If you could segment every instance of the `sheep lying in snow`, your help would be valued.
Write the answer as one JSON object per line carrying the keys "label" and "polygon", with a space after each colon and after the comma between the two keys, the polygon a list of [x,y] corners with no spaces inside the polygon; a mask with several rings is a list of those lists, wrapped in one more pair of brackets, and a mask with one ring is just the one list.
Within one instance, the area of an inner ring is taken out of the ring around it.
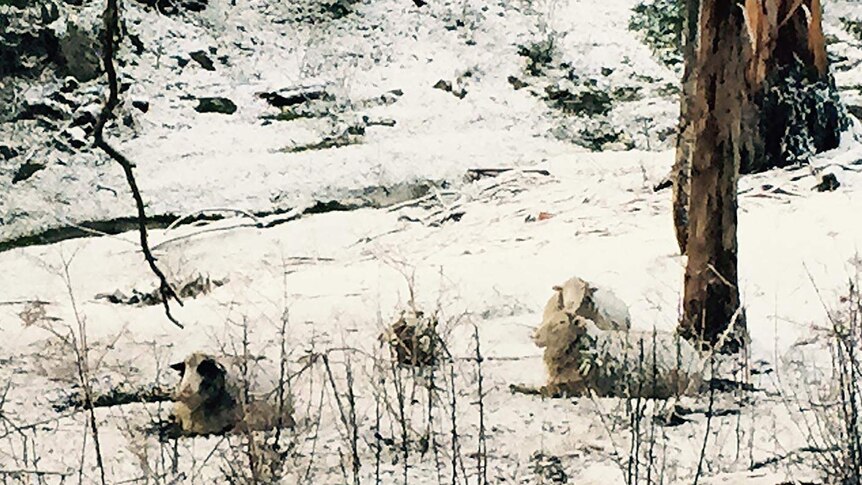
{"label": "sheep lying in snow", "polygon": [[627,307],[609,292],[598,290],[579,278],[572,278],[557,288],[546,306],[542,323],[533,335],[537,346],[544,348],[544,360],[549,375],[548,384],[540,391],[547,396],[584,395],[591,391],[600,396],[641,397],[665,398],[697,391],[701,384],[702,359],[688,342],[666,332],[629,332],[630,325]]}
{"label": "sheep lying in snow", "polygon": [[174,395],[173,418],[184,434],[204,434],[223,433],[233,429],[244,430],[267,430],[279,425],[286,427],[293,427],[292,408],[288,403],[283,404],[281,414],[278,406],[265,400],[250,398],[247,403],[242,400],[242,386],[228,370],[228,366],[214,357],[203,353],[193,353],[182,362],[170,366],[181,374],[181,378]]}

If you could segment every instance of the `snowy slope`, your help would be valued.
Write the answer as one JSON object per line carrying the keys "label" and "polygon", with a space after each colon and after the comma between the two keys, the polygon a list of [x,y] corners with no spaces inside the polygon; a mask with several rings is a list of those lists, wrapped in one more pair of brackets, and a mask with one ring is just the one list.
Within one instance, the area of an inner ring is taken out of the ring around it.
{"label": "snowy slope", "polygon": [[[185,329],[174,328],[159,308],[110,304],[96,294],[152,290],[155,283],[137,248],[135,232],[0,251],[0,411],[0,471],[39,469],[77,476],[87,416],[53,408],[77,388],[74,355],[57,335],[85,320],[96,391],[176,383],[167,366],[195,350],[235,353],[242,338],[241,321],[249,322],[251,347],[265,380],[277,376],[279,323],[288,309],[289,368],[300,370],[311,352],[329,352],[338,390],[344,397],[348,364],[355,374],[362,483],[374,483],[376,432],[397,444],[382,447],[381,483],[402,483],[396,411],[385,409],[380,430],[375,425],[375,395],[381,393],[379,333],[409,304],[411,276],[418,307],[438,311],[454,358],[455,389],[440,383],[434,426],[440,464],[419,451],[426,403],[422,379],[410,380],[417,402],[407,402],[410,426],[409,484],[451,482],[448,399],[454,394],[465,472],[477,484],[474,452],[479,433],[473,324],[477,327],[482,348],[489,480],[493,483],[553,483],[535,455],[541,452],[574,483],[624,483],[632,435],[626,401],[615,399],[550,399],[509,393],[509,384],[542,385],[545,377],[540,351],[529,338],[553,286],[574,275],[608,288],[629,304],[634,329],[671,331],[676,326],[684,263],[673,236],[669,190],[653,191],[673,163],[670,150],[593,152],[550,137],[561,117],[534,94],[547,80],[515,91],[507,77],[527,78],[516,45],[557,32],[561,58],[608,87],[638,85],[645,96],[614,107],[608,115],[629,131],[637,148],[661,148],[646,139],[675,123],[675,101],[658,88],[675,79],[626,28],[631,1],[430,4],[418,10],[409,2],[387,0],[362,4],[355,16],[312,27],[287,22],[291,9],[261,1],[234,7],[218,0],[197,17],[156,17],[130,1],[127,25],[150,49],[122,70],[133,82],[126,99],[149,100],[150,111],[135,114],[135,126],[111,134],[132,158],[151,213],[176,213],[221,206],[258,211],[302,206],[362,188],[414,180],[448,180],[450,185],[404,205],[311,215],[267,229],[241,227],[192,235],[202,228],[225,228],[249,222],[241,218],[150,233],[161,265],[176,282],[202,273],[227,283],[174,309]],[[828,322],[824,306],[835,305],[856,272],[862,229],[855,221],[862,210],[862,130],[857,126],[839,149],[822,155],[808,167],[744,177],[740,183],[740,287],[752,336],[752,363],[778,372],[752,376],[757,392],[717,394],[701,483],[774,483],[817,479],[816,460],[798,450],[814,442],[805,424],[814,417],[783,389],[810,386],[830,357],[816,338]],[[176,454],[146,430],[169,413],[167,404],[134,404],[97,409],[108,482],[223,483],[230,464],[241,463],[242,436],[180,439]],[[74,222],[127,215],[132,210],[118,168],[89,154],[72,157],[73,166],[52,165],[22,184],[1,187],[0,208],[6,216],[0,240]],[[344,483],[345,432],[324,368],[317,364],[292,383],[299,423],[282,483]],[[658,426],[655,471],[667,483],[693,482],[707,424],[707,397],[680,400],[690,411],[680,426]],[[263,90],[326,82],[345,107],[330,118],[266,123],[260,116],[277,112],[256,95]],[[361,145],[288,154],[281,149],[318,140],[362,116],[396,119],[395,127],[369,127]],[[239,106],[235,115],[197,114],[190,96],[228,96]],[[175,56],[213,47],[229,61],[208,72],[192,61],[179,70]],[[468,167],[513,167],[547,170],[550,175],[516,171],[472,182],[462,180]],[[467,71],[464,99],[432,87],[440,78],[454,82]],[[88,436],[81,482],[96,484],[98,473]],[[395,103],[368,107],[358,103],[397,88],[404,92]],[[842,184],[834,193],[812,191],[824,172],[833,172]],[[842,87],[861,82],[858,69],[835,74]],[[857,42],[840,32],[843,49],[859,58]]]}

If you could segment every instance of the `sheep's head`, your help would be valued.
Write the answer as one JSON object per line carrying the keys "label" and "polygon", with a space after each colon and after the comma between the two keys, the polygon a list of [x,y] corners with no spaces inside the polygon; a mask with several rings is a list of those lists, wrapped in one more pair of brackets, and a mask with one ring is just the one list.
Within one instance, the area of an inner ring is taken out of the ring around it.
{"label": "sheep's head", "polygon": [[201,353],[193,353],[182,362],[172,364],[171,368],[180,373],[180,381],[175,392],[175,399],[185,403],[191,408],[196,408],[205,403],[221,399],[226,395],[226,369],[214,357]]}
{"label": "sheep's head", "polygon": [[533,336],[534,342],[541,348],[557,345],[567,345],[579,339],[586,331],[586,327],[582,318],[563,310],[559,310],[554,312],[546,312],[542,323],[536,330]]}

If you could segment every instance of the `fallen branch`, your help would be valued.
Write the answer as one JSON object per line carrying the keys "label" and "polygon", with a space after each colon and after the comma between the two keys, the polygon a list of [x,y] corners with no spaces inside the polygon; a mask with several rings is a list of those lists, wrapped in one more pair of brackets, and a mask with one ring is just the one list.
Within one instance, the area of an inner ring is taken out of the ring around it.
{"label": "fallen branch", "polygon": [[63,472],[33,469],[0,469],[0,476],[10,476],[17,479],[27,475],[46,476],[55,476],[64,477],[71,476],[73,472],[67,471]]}
{"label": "fallen branch", "polygon": [[168,281],[164,274],[157,265],[148,243],[145,207],[133,171],[133,163],[109,144],[104,138],[104,128],[109,119],[113,117],[113,111],[118,103],[118,85],[117,74],[113,64],[113,59],[115,48],[115,37],[119,35],[119,14],[117,0],[108,0],[103,15],[103,64],[108,77],[108,97],[101,111],[94,130],[95,145],[121,166],[128,184],[132,192],[137,211],[141,248],[145,258],[151,270],[159,280],[159,288],[167,318],[178,327],[183,328],[182,324],[172,316],[169,300],[173,298],[181,307],[183,303]]}
{"label": "fallen branch", "polygon": [[467,170],[467,179],[470,181],[475,181],[485,177],[495,177],[503,173],[514,170],[517,170],[523,173],[531,173],[549,177],[551,175],[548,170],[540,169],[522,169],[524,170],[513,168],[476,168]]}

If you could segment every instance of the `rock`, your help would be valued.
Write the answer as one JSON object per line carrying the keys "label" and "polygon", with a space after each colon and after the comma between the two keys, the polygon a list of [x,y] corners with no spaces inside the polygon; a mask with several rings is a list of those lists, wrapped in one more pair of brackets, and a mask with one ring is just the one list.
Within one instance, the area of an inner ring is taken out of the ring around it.
{"label": "rock", "polygon": [[449,92],[452,92],[452,83],[446,80],[440,79],[433,86],[434,89],[437,89]]}
{"label": "rock", "polygon": [[101,107],[97,105],[94,104],[78,108],[72,115],[72,120],[69,126],[72,127],[83,127],[88,134],[96,124],[101,108]]}
{"label": "rock", "polygon": [[258,93],[258,96],[272,106],[278,108],[284,108],[293,106],[304,103],[308,101],[323,99],[328,96],[324,86],[320,85],[310,86],[287,88],[269,92]]}
{"label": "rock", "polygon": [[16,119],[36,119],[41,118],[50,120],[59,121],[66,119],[69,115],[69,109],[56,102],[49,100],[44,101],[25,101],[22,108]]}
{"label": "rock", "polygon": [[201,50],[190,52],[189,57],[200,65],[204,69],[210,71],[215,71],[215,67],[213,62],[207,54]]}
{"label": "rock", "polygon": [[8,145],[0,145],[0,156],[5,160],[10,160],[16,157],[20,154],[19,153],[16,148]]}
{"label": "rock", "polygon": [[196,111],[200,113],[210,113],[233,114],[237,110],[237,106],[230,99],[223,97],[202,97],[198,99],[198,104],[195,108]]}
{"label": "rock", "polygon": [[62,67],[65,73],[79,81],[86,82],[97,78],[102,72],[101,60],[98,55],[101,43],[99,37],[100,30],[96,21],[85,23],[77,16],[74,20],[67,20],[65,27],[65,31],[57,33],[60,52],[62,60]]}
{"label": "rock", "polygon": [[139,110],[144,113],[147,113],[149,109],[149,102],[145,100],[133,100],[132,103],[133,107],[137,108]]}
{"label": "rock", "polygon": [[12,181],[13,185],[26,180],[31,177],[37,172],[45,168],[44,164],[30,162],[26,162],[20,166],[13,177]]}
{"label": "rock", "polygon": [[80,127],[70,127],[63,131],[62,134],[66,142],[74,149],[78,150],[85,147],[88,143],[86,139],[86,134],[84,130]]}
{"label": "rock", "polygon": [[363,118],[363,123],[369,127],[374,126],[378,126],[393,127],[397,124],[396,120],[389,118],[372,119],[364,115]]}
{"label": "rock", "polygon": [[76,78],[69,76],[64,79],[63,84],[60,90],[63,93],[71,93],[77,90],[80,84]]}
{"label": "rock", "polygon": [[466,96],[467,92],[464,88],[459,85],[458,89],[455,89],[450,81],[445,80],[441,79],[432,88],[438,89],[449,92],[460,99],[462,99]]}
{"label": "rock", "polygon": [[507,80],[512,86],[515,90],[519,90],[530,85],[514,76],[509,76]]}
{"label": "rock", "polygon": [[833,191],[837,189],[841,185],[834,173],[826,173],[821,177],[821,181],[817,185],[813,187],[813,190],[816,190],[820,192]]}

